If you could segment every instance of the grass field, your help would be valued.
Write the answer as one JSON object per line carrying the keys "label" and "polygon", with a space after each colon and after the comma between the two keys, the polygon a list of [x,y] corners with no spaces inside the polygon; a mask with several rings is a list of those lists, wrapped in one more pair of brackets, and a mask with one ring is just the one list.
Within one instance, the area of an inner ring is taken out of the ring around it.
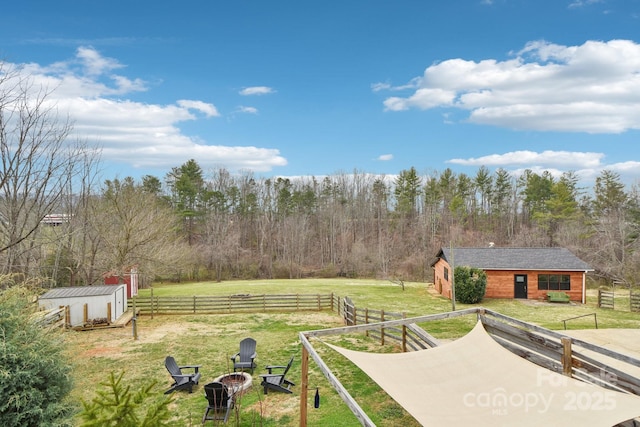
{"label": "grass field", "polygon": [[[202,379],[192,394],[185,392],[174,393],[171,407],[174,415],[172,425],[181,426],[199,425],[206,406],[202,386],[217,376],[231,371],[230,358],[238,349],[238,342],[248,335],[258,341],[258,368],[254,374],[253,387],[240,398],[229,424],[243,426],[299,426],[300,345],[297,334],[301,331],[342,326],[342,321],[333,311],[318,312],[233,314],[229,315],[199,315],[143,316],[138,319],[138,340],[133,339],[132,327],[66,333],[71,358],[75,364],[75,387],[71,397],[75,402],[94,398],[98,384],[106,380],[111,372],[125,371],[125,380],[135,388],[149,381],[157,381],[158,394],[167,389],[171,382],[164,365],[164,357],[172,354],[179,364],[201,364]],[[153,289],[153,295],[224,295],[235,294],[334,293],[340,297],[349,296],[358,307],[406,313],[408,317],[450,311],[452,306],[450,301],[434,294],[425,283],[405,283],[405,289],[388,281],[365,280],[313,279],[309,280],[247,281],[214,283],[156,284]],[[596,312],[599,328],[640,328],[640,314],[622,311],[602,310],[595,307],[595,295],[590,295],[586,305],[550,304],[533,301],[484,300],[480,305],[502,313],[552,329],[563,329],[562,320]],[[418,424],[365,375],[343,358],[320,343],[313,343],[326,362],[375,423],[380,426],[414,426]],[[309,378],[309,407],[308,426],[355,426],[359,423],[311,360]],[[272,392],[265,396],[259,386],[259,375],[267,364],[285,364],[292,355],[296,358],[288,379],[296,383],[293,394]],[[463,318],[420,325],[437,338],[450,339],[464,335],[474,324],[475,318]],[[393,351],[392,345],[381,350],[375,343],[360,335],[331,338],[344,347],[376,349],[380,351]],[[568,328],[594,328],[593,315],[568,322]],[[321,396],[321,407],[314,410],[312,400],[317,386]],[[140,292],[147,295],[152,290],[144,289]],[[457,303],[457,309],[470,307]]]}

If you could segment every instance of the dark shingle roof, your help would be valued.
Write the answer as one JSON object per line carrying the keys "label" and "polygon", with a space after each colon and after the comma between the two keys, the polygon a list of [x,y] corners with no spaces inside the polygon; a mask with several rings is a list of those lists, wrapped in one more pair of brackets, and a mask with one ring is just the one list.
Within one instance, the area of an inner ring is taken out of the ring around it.
{"label": "dark shingle roof", "polygon": [[508,248],[487,247],[483,248],[453,248],[453,255],[450,248],[442,248],[436,258],[442,258],[451,264],[453,260],[454,266],[466,266],[488,270],[552,270],[575,271],[594,271],[587,263],[578,258],[565,248]]}
{"label": "dark shingle roof", "polygon": [[43,299],[66,298],[72,297],[95,296],[109,295],[115,293],[119,286],[113,285],[106,286],[81,286],[77,287],[55,288],[50,290],[38,298]]}

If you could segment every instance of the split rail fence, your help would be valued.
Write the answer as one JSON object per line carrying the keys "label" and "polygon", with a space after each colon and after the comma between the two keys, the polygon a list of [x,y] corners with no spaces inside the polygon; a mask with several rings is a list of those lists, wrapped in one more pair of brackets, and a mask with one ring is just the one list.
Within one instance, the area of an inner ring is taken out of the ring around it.
{"label": "split rail fence", "polygon": [[337,298],[332,294],[284,294],[264,295],[237,294],[226,296],[206,296],[172,297],[156,296],[142,297],[138,296],[129,301],[129,306],[135,306],[139,313],[143,315],[166,314],[221,314],[245,312],[292,311],[312,311],[335,310],[334,305]]}
{"label": "split rail fence", "polygon": [[[404,352],[410,350],[414,351],[434,347],[439,345],[439,341],[421,328],[413,323],[399,325],[381,326],[378,328],[366,330],[366,335],[379,340],[381,345],[385,345],[389,339],[390,340],[401,346]],[[338,299],[337,309],[338,313],[344,319],[346,326],[364,325],[402,319],[406,319],[406,313],[388,312],[389,311],[357,307],[349,297]]]}
{"label": "split rail fence", "polygon": [[[613,291],[602,290],[598,290],[598,307],[608,309],[615,309],[616,305],[615,301],[619,296],[623,301],[627,298],[624,294],[621,298],[620,292],[617,293]],[[635,291],[629,290],[628,296],[629,306],[629,310],[632,312],[640,312],[640,291]],[[620,308],[620,301],[618,301],[617,307]],[[625,303],[622,305],[626,305],[626,301]]]}
{"label": "split rail fence", "polygon": [[[299,311],[319,311],[328,310],[338,313],[344,320],[346,325],[357,325],[381,322],[406,318],[407,314],[374,309],[357,307],[349,297],[340,297],[331,292],[330,294],[281,294],[265,295],[237,294],[225,296],[192,296],[184,297],[152,296],[137,296],[129,301],[129,306],[134,307],[140,315],[201,314],[228,314],[244,312],[276,312]],[[403,351],[424,349],[438,345],[438,340],[414,325],[406,325],[397,327],[382,327],[376,330],[367,331],[367,335],[377,340],[382,344],[393,342],[401,346]]]}

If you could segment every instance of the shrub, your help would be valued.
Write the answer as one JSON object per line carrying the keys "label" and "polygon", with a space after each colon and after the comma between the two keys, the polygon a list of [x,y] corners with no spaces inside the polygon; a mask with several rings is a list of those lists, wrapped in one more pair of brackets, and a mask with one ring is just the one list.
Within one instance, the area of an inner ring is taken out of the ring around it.
{"label": "shrub", "polygon": [[159,395],[153,391],[157,383],[153,381],[134,392],[131,391],[131,386],[121,384],[125,373],[121,372],[117,377],[112,371],[107,381],[100,384],[102,388],[97,391],[97,397],[90,402],[83,402],[83,410],[80,415],[82,419],[81,427],[98,427],[107,426],[130,427],[154,427],[167,425],[171,414],[168,407],[172,400],[170,396]]}
{"label": "shrub", "polygon": [[456,301],[467,304],[474,304],[480,302],[483,298],[485,294],[487,278],[485,272],[480,269],[461,266],[455,268],[454,274],[455,292]]}
{"label": "shrub", "polygon": [[0,293],[0,397],[0,425],[8,427],[17,426],[72,426],[71,419],[74,408],[65,398],[72,389],[71,366],[65,362],[64,347],[60,332],[44,329],[36,324],[32,315],[34,311],[33,296],[24,287],[16,286]]}

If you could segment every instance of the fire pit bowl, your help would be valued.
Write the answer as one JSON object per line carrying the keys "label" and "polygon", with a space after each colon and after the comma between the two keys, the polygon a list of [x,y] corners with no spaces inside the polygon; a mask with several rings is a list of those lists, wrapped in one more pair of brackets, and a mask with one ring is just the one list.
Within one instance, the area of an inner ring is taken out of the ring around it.
{"label": "fire pit bowl", "polygon": [[250,388],[252,384],[252,376],[245,372],[235,372],[222,375],[218,377],[213,380],[215,382],[219,382],[226,385],[228,388],[230,393],[233,394],[242,393]]}

